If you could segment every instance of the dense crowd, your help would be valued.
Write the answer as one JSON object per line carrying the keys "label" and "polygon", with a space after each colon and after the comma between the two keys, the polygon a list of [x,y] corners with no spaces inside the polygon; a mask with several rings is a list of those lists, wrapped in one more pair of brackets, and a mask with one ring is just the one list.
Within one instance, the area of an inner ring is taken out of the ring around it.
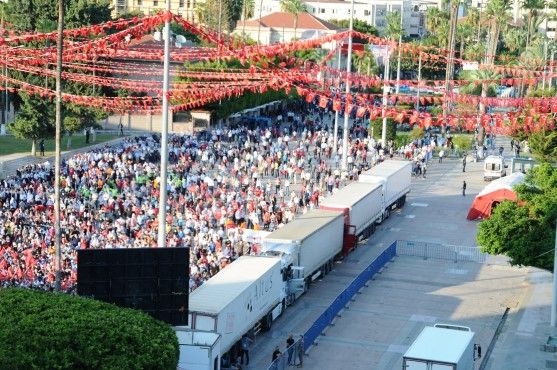
{"label": "dense crowd", "polygon": [[[340,155],[332,151],[333,135],[307,118],[304,122],[292,117],[294,123],[288,130],[276,125],[272,128],[249,130],[244,127],[212,131],[203,141],[196,137],[177,135],[170,137],[167,218],[167,246],[190,246],[190,288],[194,289],[238,256],[258,252],[254,237],[258,230],[271,231],[292,220],[296,215],[318,206],[320,198],[356,176],[359,168],[380,160],[374,141],[366,139],[353,139],[350,146],[349,171],[343,172],[338,168]],[[157,247],[160,145],[158,135],[125,138],[120,144],[97,149],[75,155],[63,162],[61,188],[63,289],[70,290],[76,284],[77,250],[88,248]],[[19,285],[51,290],[54,283],[53,165],[46,163],[21,168],[16,175],[0,182],[0,282],[4,285]]]}

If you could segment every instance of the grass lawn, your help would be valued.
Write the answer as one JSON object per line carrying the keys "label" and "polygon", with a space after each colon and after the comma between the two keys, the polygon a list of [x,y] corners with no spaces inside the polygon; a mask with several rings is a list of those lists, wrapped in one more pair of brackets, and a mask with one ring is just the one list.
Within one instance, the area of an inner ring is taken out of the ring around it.
{"label": "grass lawn", "polygon": [[[18,153],[24,153],[31,154],[32,142],[31,140],[22,140],[10,135],[0,136],[0,156]],[[104,142],[118,138],[118,136],[113,134],[98,134],[96,137],[96,142],[92,143],[86,144],[84,135],[77,135],[72,137],[72,145],[70,149],[76,149]],[[54,139],[45,140],[45,155],[50,156],[54,154],[55,146]],[[67,151],[67,136],[62,137],[62,151]],[[37,141],[36,150],[39,156],[39,145]]]}

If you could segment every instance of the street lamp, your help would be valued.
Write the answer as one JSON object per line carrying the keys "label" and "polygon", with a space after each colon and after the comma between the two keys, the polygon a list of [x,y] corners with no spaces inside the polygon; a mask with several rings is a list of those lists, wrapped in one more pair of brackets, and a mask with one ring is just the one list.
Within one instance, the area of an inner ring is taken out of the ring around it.
{"label": "street lamp", "polygon": [[[346,92],[346,105],[348,102],[348,97],[350,93],[350,77],[351,69],[352,47],[353,17],[354,19],[354,0],[351,0],[351,7],[349,29],[348,50],[347,61]],[[344,120],[343,134],[342,161],[342,170],[347,170],[348,140],[349,112],[345,105]]]}
{"label": "street lamp", "polygon": [[[5,80],[4,93],[5,91],[4,100],[2,122],[0,125],[0,135],[2,136],[6,134],[6,128],[8,121],[8,109],[9,105],[8,84],[8,71],[7,60],[8,62],[7,53],[7,49],[8,47],[6,43],[4,54],[4,64],[5,62],[4,71]],[[4,4],[7,3],[7,0],[1,0],[2,4],[2,8],[1,23],[2,33],[5,29],[5,19],[4,21],[5,11]]]}
{"label": "street lamp", "polygon": [[[160,249],[166,246],[166,224],[167,202],[167,178],[168,156],[168,129],[169,107],[169,76],[170,54],[170,21],[166,16],[164,28],[164,59],[163,82],[162,107],[161,140],[161,163],[159,189],[160,193],[159,200],[158,227],[158,241],[157,245]],[[166,11],[170,13],[170,0],[166,0]]]}

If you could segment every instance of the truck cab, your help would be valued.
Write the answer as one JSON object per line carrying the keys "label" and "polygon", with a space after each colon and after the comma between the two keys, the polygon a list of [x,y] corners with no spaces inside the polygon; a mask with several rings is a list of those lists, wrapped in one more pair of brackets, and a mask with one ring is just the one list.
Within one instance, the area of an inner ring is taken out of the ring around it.
{"label": "truck cab", "polygon": [[506,176],[506,168],[508,167],[505,163],[505,159],[501,156],[492,155],[487,157],[484,161],[484,181],[488,181]]}

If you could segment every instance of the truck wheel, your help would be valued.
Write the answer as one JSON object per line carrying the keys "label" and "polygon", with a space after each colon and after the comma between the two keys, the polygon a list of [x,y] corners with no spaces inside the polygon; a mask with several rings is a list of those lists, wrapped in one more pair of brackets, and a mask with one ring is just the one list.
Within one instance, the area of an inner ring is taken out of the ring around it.
{"label": "truck wheel", "polygon": [[272,312],[270,312],[263,318],[262,322],[262,326],[265,331],[269,331],[271,329],[272,325],[273,318],[272,317]]}

